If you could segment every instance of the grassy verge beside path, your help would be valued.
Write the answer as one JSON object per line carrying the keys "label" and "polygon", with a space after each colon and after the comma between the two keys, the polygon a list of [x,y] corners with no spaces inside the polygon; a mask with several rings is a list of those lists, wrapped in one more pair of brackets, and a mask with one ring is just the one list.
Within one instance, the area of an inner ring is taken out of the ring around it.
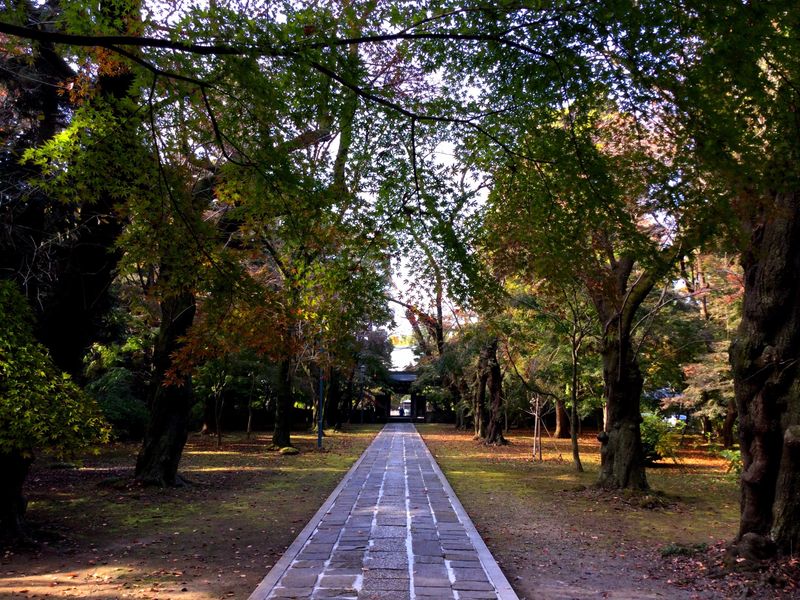
{"label": "grassy verge beside path", "polygon": [[34,550],[6,550],[0,560],[0,598],[168,599],[207,600],[214,598],[246,598],[303,527],[382,427],[378,425],[351,426],[325,437],[325,453],[315,451],[316,437],[310,434],[293,434],[293,442],[301,451],[300,455],[286,456],[266,451],[271,436],[262,433],[246,440],[244,434],[227,434],[219,451],[213,439],[191,435],[179,471],[195,484],[186,488],[164,489],[143,488],[131,482],[137,444],[114,444],[104,449],[99,456],[85,457],[79,469],[53,469],[43,460],[36,463],[26,490],[29,500],[28,518],[36,536],[46,542]]}
{"label": "grassy verge beside path", "polygon": [[511,431],[508,446],[486,447],[473,440],[470,432],[459,432],[446,425],[423,424],[417,427],[502,569],[521,598],[542,600],[572,598],[739,598],[744,596],[784,598],[797,597],[792,564],[773,581],[775,573],[731,575],[720,568],[726,542],[735,536],[738,524],[738,484],[735,476],[726,473],[727,463],[700,447],[683,449],[678,453],[679,466],[671,461],[647,471],[654,493],[650,495],[602,492],[593,488],[599,464],[599,446],[593,435],[582,436],[580,442],[585,473],[578,474],[571,463],[569,440],[544,440],[544,463],[531,460],[533,439],[528,431]]}

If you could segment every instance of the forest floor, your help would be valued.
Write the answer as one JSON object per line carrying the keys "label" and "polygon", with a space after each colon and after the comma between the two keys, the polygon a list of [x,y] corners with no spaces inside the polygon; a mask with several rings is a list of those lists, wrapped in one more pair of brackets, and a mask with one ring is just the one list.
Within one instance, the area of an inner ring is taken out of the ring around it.
{"label": "forest floor", "polygon": [[530,431],[510,431],[507,446],[486,447],[473,440],[471,433],[457,431],[446,425],[422,425],[417,427],[494,556],[521,599],[536,600],[603,598],[633,600],[657,598],[676,599],[800,598],[800,565],[792,557],[759,571],[726,559],[726,544],[737,534],[739,501],[737,476],[728,472],[728,461],[711,452],[702,437],[687,437],[674,460],[663,461],[648,471],[651,494],[604,493],[594,488],[599,464],[599,445],[593,434],[582,435],[579,443],[585,473],[577,473],[573,467],[570,440],[543,439],[543,462],[532,461],[533,438]]}
{"label": "forest floor", "polygon": [[214,438],[191,435],[179,469],[194,485],[175,489],[142,488],[131,480],[138,444],[118,443],[104,448],[99,455],[84,457],[78,469],[41,459],[36,462],[25,490],[29,500],[28,521],[39,544],[24,550],[4,550],[0,556],[0,598],[166,599],[205,600],[220,598],[247,598],[381,428],[377,425],[351,426],[325,437],[324,452],[315,451],[316,438],[310,434],[293,434],[293,442],[301,454],[284,456],[267,450],[271,436],[257,433],[248,440],[240,433],[226,435],[219,450]]}
{"label": "forest floor", "polygon": [[[316,452],[312,434],[293,436],[301,454],[287,457],[267,450],[269,435],[227,434],[219,450],[212,438],[191,435],[180,470],[194,483],[189,487],[164,490],[140,487],[131,480],[137,445],[117,443],[83,459],[78,469],[41,460],[36,463],[26,490],[30,501],[28,519],[39,545],[25,550],[5,550],[0,556],[0,598],[172,599],[199,600],[247,598],[381,427],[348,425],[347,432],[326,436],[324,452]],[[765,571],[730,570],[724,544],[735,535],[738,518],[738,488],[735,476],[727,472],[727,462],[713,453],[698,438],[688,438],[676,458],[647,471],[654,493],[647,495],[607,494],[593,488],[598,466],[598,444],[591,434],[580,437],[585,473],[577,474],[572,466],[569,440],[544,440],[543,462],[532,461],[532,437],[529,431],[511,431],[508,446],[486,447],[449,425],[419,425],[420,432],[521,599],[562,600],[578,598],[652,599],[800,598],[798,562],[790,558]]]}

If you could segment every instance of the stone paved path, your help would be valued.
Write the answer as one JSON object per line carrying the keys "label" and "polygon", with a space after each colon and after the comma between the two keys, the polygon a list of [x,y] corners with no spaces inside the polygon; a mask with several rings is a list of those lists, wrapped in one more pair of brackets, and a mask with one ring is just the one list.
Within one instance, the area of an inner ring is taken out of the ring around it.
{"label": "stone paved path", "polygon": [[517,600],[516,596],[412,424],[396,423],[385,427],[311,521],[249,598],[255,600],[278,598],[332,598],[365,600],[486,599]]}

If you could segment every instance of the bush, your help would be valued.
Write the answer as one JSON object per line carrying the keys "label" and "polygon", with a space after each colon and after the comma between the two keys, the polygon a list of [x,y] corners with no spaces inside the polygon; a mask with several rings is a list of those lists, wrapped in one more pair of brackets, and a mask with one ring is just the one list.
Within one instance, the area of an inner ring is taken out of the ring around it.
{"label": "bush", "polygon": [[89,444],[107,440],[108,430],[96,403],[83,392],[68,376],[57,369],[43,346],[34,340],[32,328],[32,317],[27,301],[12,282],[0,280],[0,395],[0,454],[19,453],[24,456],[32,456],[35,450],[45,450],[59,457],[75,453]]}
{"label": "bush", "polygon": [[644,453],[644,461],[646,465],[651,465],[665,457],[674,457],[679,443],[679,436],[685,426],[684,422],[680,422],[674,426],[670,424],[657,414],[645,414],[640,428]]}
{"label": "bush", "polygon": [[727,472],[738,476],[742,474],[743,464],[740,449],[724,449],[719,451],[719,455],[726,459],[728,462]]}
{"label": "bush", "polygon": [[148,419],[148,410],[146,405],[134,392],[135,382],[133,372],[123,367],[114,367],[107,371],[97,379],[86,386],[86,391],[96,399],[105,418],[112,426],[114,434],[121,439],[139,439],[143,437]]}

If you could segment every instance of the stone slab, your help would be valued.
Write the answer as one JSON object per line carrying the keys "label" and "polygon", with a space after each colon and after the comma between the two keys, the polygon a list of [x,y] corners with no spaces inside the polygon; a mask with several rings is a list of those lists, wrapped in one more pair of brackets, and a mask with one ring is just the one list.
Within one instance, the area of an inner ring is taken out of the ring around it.
{"label": "stone slab", "polygon": [[251,595],[249,600],[292,598],[358,600],[411,600],[468,598],[518,600],[415,428],[410,423],[388,424],[357,461],[306,527]]}

